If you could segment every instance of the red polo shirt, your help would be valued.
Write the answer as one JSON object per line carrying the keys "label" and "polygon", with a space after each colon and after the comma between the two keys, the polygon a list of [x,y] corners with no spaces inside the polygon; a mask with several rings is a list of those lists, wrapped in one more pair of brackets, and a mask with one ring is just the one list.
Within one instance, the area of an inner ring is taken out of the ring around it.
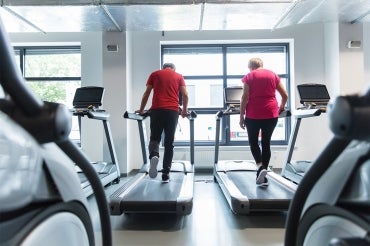
{"label": "red polo shirt", "polygon": [[182,75],[169,68],[158,70],[152,73],[149,77],[147,81],[147,85],[152,85],[154,94],[153,93],[152,102],[151,109],[167,109],[177,111],[179,110],[179,94],[180,86],[185,86],[185,82]]}

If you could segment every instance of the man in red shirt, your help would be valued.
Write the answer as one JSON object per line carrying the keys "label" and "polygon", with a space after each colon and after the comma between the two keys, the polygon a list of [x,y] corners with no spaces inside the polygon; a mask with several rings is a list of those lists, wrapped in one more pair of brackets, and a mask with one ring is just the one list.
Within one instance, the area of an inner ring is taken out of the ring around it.
{"label": "man in red shirt", "polygon": [[[240,125],[242,129],[247,128],[249,142],[251,151],[258,168],[256,182],[257,185],[269,185],[266,176],[271,154],[270,144],[272,135],[278,121],[279,113],[283,111],[287,101],[288,95],[278,75],[271,71],[263,68],[263,61],[259,58],[252,58],[249,62],[248,67],[251,71],[242,78],[243,86],[243,94],[241,99],[240,118]],[[281,96],[281,101],[279,107],[276,97],[276,91],[278,91]],[[258,137],[261,130],[261,151],[258,141]]]}
{"label": "man in red shirt", "polygon": [[187,117],[188,94],[183,76],[175,71],[175,65],[171,63],[165,63],[162,69],[153,72],[149,77],[146,84],[146,89],[142,97],[140,109],[135,112],[140,114],[144,112],[145,107],[152,90],[153,90],[152,104],[150,108],[150,141],[148,146],[150,163],[149,174],[150,178],[155,178],[157,175],[157,167],[159,160],[159,146],[161,139],[162,132],[164,132],[164,151],[162,175],[162,182],[169,182],[169,174],[171,167],[173,156],[173,145],[175,133],[178,121],[179,111],[179,92],[182,96],[182,104],[181,117]]}

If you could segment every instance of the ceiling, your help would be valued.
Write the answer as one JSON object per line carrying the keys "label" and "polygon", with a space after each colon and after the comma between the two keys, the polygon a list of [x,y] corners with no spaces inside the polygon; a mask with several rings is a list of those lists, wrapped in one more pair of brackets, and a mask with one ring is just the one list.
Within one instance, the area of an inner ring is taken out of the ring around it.
{"label": "ceiling", "polygon": [[102,31],[112,32],[131,31],[166,31],[187,30],[191,31],[198,30],[236,30],[267,29],[272,30],[292,25],[308,23],[339,22],[353,23],[370,22],[370,0],[227,0],[42,0],[0,0],[0,15],[7,32],[40,32],[44,33],[57,32],[79,32]]}

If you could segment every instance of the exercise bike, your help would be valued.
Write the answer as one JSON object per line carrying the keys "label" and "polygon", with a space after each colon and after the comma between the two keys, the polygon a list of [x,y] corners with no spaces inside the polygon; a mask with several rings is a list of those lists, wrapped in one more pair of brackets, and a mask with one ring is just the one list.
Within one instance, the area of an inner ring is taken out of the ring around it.
{"label": "exercise bike", "polygon": [[74,168],[74,163],[84,172],[90,183],[94,192],[98,206],[101,225],[102,245],[112,245],[111,227],[108,204],[103,187],[96,172],[88,159],[68,137],[71,130],[71,113],[64,105],[55,103],[43,102],[33,95],[24,82],[14,58],[14,54],[0,18],[0,95],[3,88],[4,97],[0,99],[0,230],[0,245],[95,245],[94,230],[86,198],[81,188],[79,179]]}
{"label": "exercise bike", "polygon": [[334,135],[332,139],[318,156],[309,170],[300,183],[290,205],[286,225],[285,246],[320,245],[341,246],[354,245],[358,246],[370,245],[370,89],[363,95],[339,96],[329,103],[328,108],[329,126]]}

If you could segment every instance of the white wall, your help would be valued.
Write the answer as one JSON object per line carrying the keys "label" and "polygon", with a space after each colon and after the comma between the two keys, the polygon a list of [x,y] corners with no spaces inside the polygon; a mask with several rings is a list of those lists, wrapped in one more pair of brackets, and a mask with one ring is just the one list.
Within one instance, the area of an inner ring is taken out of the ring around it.
{"label": "white wall", "polygon": [[347,24],[343,23],[340,24],[339,33],[340,67],[340,88],[341,94],[353,94],[358,93],[364,90],[365,85],[364,58],[363,45],[359,48],[348,48],[347,45],[348,41],[352,40],[359,41],[363,42],[363,24]]}
{"label": "white wall", "polygon": [[369,89],[370,81],[370,23],[364,23],[363,26],[363,47],[362,45],[364,56],[364,72],[365,70],[364,80],[366,89]]}
{"label": "white wall", "polygon": [[[127,75],[126,71],[126,34],[122,32],[114,32],[112,33],[103,33],[103,42],[102,46],[103,48],[102,52],[103,56],[103,85],[105,89],[104,102],[104,108],[110,113],[110,123],[113,140],[121,173],[127,173],[126,157],[127,155],[127,143],[126,132],[127,122],[122,118],[125,111],[128,91],[126,87],[126,79]],[[107,45],[116,45],[118,48],[117,52],[112,52],[107,50]],[[105,144],[104,155],[104,159],[106,160],[110,158],[107,146]]]}
{"label": "white wall", "polygon": [[324,25],[324,46],[325,58],[324,56],[325,62],[325,76],[327,84],[328,91],[332,92],[331,93],[331,97],[334,97],[340,94],[340,72],[339,63],[340,59],[339,46],[339,27],[338,23],[329,23]]}
{"label": "white wall", "polygon": [[[68,37],[75,39],[80,39],[81,45],[81,86],[103,86],[103,68],[102,45],[102,35],[99,31],[98,33],[84,33],[79,36],[73,35],[65,35]],[[104,139],[103,126],[101,121],[92,121],[85,117],[82,118],[81,133],[81,147],[90,159],[92,161],[98,161],[103,160],[103,143]],[[45,35],[45,39],[48,37],[54,41],[58,39],[53,35]]]}
{"label": "white wall", "polygon": [[[110,123],[118,161],[122,173],[127,173],[126,162],[126,123],[123,119],[123,115],[126,101],[126,54],[125,33],[114,33],[86,32],[84,33],[50,33],[46,34],[36,33],[10,34],[10,39],[13,44],[51,45],[81,45],[82,64],[81,71],[81,80],[82,86],[103,86],[105,90],[103,101],[103,106],[110,114]],[[81,140],[82,148],[91,161],[110,160],[105,138],[103,125],[101,121],[90,120],[86,118],[82,118],[82,133]],[[108,52],[106,48],[107,44],[117,44],[119,48],[118,52]]]}
{"label": "white wall", "polygon": [[[127,106],[126,110],[132,112],[139,109],[142,96],[144,92],[147,78],[152,71],[160,68],[160,50],[159,41],[161,32],[128,32],[127,37],[127,49],[130,53],[128,64],[130,64],[130,70],[128,70],[129,76],[127,83],[130,88],[129,99],[127,102]],[[127,149],[128,157],[127,162],[131,169],[139,169],[143,162],[138,130],[138,125],[136,121],[128,120],[127,123],[127,136],[128,140]],[[147,106],[149,106],[151,102],[151,98],[149,98]]]}

